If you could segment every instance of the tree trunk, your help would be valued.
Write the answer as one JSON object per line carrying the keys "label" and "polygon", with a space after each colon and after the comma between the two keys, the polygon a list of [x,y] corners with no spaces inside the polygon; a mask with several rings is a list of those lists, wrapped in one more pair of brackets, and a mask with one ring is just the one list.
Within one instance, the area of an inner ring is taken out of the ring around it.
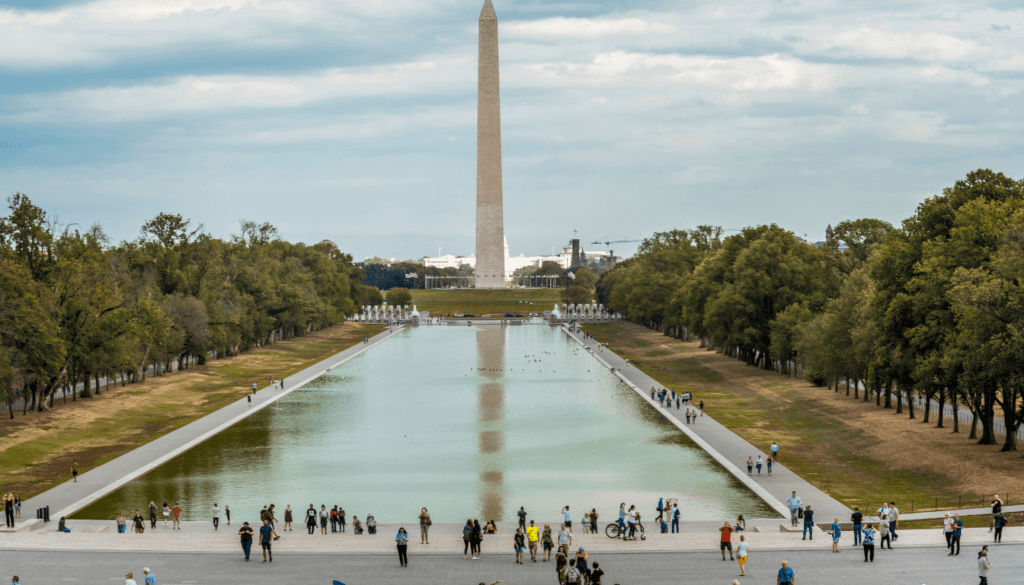
{"label": "tree trunk", "polygon": [[946,387],[941,387],[938,392],[937,403],[937,409],[938,413],[937,417],[937,428],[944,428],[944,407],[946,399]]}
{"label": "tree trunk", "polygon": [[986,389],[981,410],[982,436],[977,444],[988,445],[992,445],[996,444],[994,433],[994,397],[995,391]]}
{"label": "tree trunk", "polygon": [[952,407],[954,424],[953,433],[959,433],[959,418],[958,414],[959,406],[959,397],[958,393],[955,389],[951,394],[951,403]]}
{"label": "tree trunk", "polygon": [[908,386],[907,393],[907,404],[909,419],[915,419],[914,403],[913,398],[913,387]]}
{"label": "tree trunk", "polygon": [[925,403],[924,401],[924,417],[922,422],[926,423],[930,422],[929,418],[930,416],[930,405],[934,391],[926,391],[924,394]]}
{"label": "tree trunk", "polygon": [[1004,444],[1001,450],[1003,452],[1017,451],[1017,433],[1021,420],[1017,417],[1016,408],[1020,392],[1016,389],[1008,391],[1004,389],[1003,394],[1004,398],[1002,403],[1006,433]]}
{"label": "tree trunk", "polygon": [[100,395],[100,375],[98,372],[94,374],[95,378],[95,393],[97,396]]}
{"label": "tree trunk", "polygon": [[897,384],[896,391],[897,404],[896,413],[900,415],[903,411],[903,389]]}
{"label": "tree trunk", "polygon": [[892,407],[891,401],[892,393],[892,385],[891,381],[887,381],[884,386],[885,394],[885,400],[884,409],[891,409]]}

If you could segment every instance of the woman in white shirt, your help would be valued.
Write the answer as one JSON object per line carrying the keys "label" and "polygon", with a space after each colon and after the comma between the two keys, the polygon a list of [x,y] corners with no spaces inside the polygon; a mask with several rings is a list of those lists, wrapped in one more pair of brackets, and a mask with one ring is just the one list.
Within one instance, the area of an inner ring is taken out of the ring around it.
{"label": "woman in white shirt", "polygon": [[745,536],[741,535],[737,550],[737,561],[741,569],[741,576],[745,576],[745,565],[747,561],[747,557],[748,543],[745,542]]}

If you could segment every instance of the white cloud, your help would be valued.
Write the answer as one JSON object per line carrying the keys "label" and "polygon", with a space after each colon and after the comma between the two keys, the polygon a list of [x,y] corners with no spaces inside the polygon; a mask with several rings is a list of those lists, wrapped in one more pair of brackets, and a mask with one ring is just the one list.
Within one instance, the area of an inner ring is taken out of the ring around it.
{"label": "white cloud", "polygon": [[988,49],[973,41],[935,32],[924,32],[918,33],[906,32],[896,33],[885,30],[865,27],[854,30],[842,32],[821,37],[825,48],[834,48],[853,57],[901,59],[908,58],[927,60],[958,61],[979,57],[987,53]]}
{"label": "white cloud", "polygon": [[737,92],[797,89],[812,91],[829,91],[834,87],[844,68],[825,64],[813,64],[782,55],[770,55],[759,57],[724,58],[671,54],[634,53],[617,51],[597,54],[590,63],[559,62],[522,65],[522,69],[533,75],[535,79],[550,83],[590,85],[600,87],[623,85],[687,85],[711,87]]}
{"label": "white cloud", "polygon": [[457,83],[466,87],[473,87],[472,72],[467,59],[442,60],[429,60],[389,66],[329,70],[317,75],[283,76],[252,76],[230,75],[208,76],[184,76],[166,84],[81,89],[53,94],[25,95],[11,99],[25,108],[23,113],[7,115],[7,119],[21,122],[66,123],[73,117],[89,120],[120,120],[139,119],[183,112],[193,113],[254,108],[292,108],[314,102],[345,97],[432,92],[440,84]]}
{"label": "white cloud", "polygon": [[634,35],[667,34],[676,31],[675,27],[657,22],[650,22],[636,18],[604,19],[576,18],[557,17],[535,21],[518,21],[500,25],[500,33],[515,36],[524,36],[574,38],[585,37],[590,38],[620,35]]}

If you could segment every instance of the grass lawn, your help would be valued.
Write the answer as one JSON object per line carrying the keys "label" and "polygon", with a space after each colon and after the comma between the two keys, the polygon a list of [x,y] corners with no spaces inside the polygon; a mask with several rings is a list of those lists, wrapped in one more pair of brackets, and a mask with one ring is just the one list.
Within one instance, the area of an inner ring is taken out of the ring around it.
{"label": "grass lawn", "polygon": [[268,385],[270,377],[279,378],[293,374],[317,362],[360,342],[364,336],[372,336],[384,329],[381,325],[345,323],[303,336],[172,374],[149,378],[143,383],[102,390],[99,396],[66,403],[57,401],[52,411],[0,420],[0,487],[29,498],[69,479],[72,460],[76,458],[82,471],[98,466],[218,409],[246,395],[255,381],[260,388]]}
{"label": "grass lawn", "polygon": [[825,388],[817,388],[806,382],[744,365],[739,361],[699,348],[696,342],[684,343],[627,321],[583,326],[586,331],[667,387],[678,392],[688,390],[706,403],[706,412],[765,453],[774,440],[780,445],[780,460],[791,469],[841,502],[867,510],[877,509],[883,501],[895,501],[902,512],[955,508],[961,497],[964,508],[983,506],[997,493],[1014,504],[1024,503],[1024,474],[1020,474],[1020,455],[998,452],[1000,446],[980,446],[967,439],[967,431],[951,435],[951,428],[935,429],[935,421],[922,425],[920,411],[915,419],[866,403]]}
{"label": "grass lawn", "polygon": [[477,316],[488,315],[495,317],[503,317],[505,313],[517,313],[527,315],[531,312],[540,314],[545,310],[552,310],[556,302],[560,304],[561,289],[506,289],[502,290],[488,289],[416,289],[412,291],[413,301],[419,311],[429,311],[432,316],[456,313],[471,313]]}

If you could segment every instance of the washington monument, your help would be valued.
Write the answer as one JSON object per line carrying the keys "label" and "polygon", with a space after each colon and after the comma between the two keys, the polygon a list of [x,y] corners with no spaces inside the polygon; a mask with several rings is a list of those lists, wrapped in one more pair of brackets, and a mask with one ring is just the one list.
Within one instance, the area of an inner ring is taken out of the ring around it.
{"label": "washington monument", "polygon": [[497,18],[491,0],[485,0],[479,21],[478,90],[477,189],[476,252],[476,288],[505,288],[502,174],[500,118],[498,41]]}

